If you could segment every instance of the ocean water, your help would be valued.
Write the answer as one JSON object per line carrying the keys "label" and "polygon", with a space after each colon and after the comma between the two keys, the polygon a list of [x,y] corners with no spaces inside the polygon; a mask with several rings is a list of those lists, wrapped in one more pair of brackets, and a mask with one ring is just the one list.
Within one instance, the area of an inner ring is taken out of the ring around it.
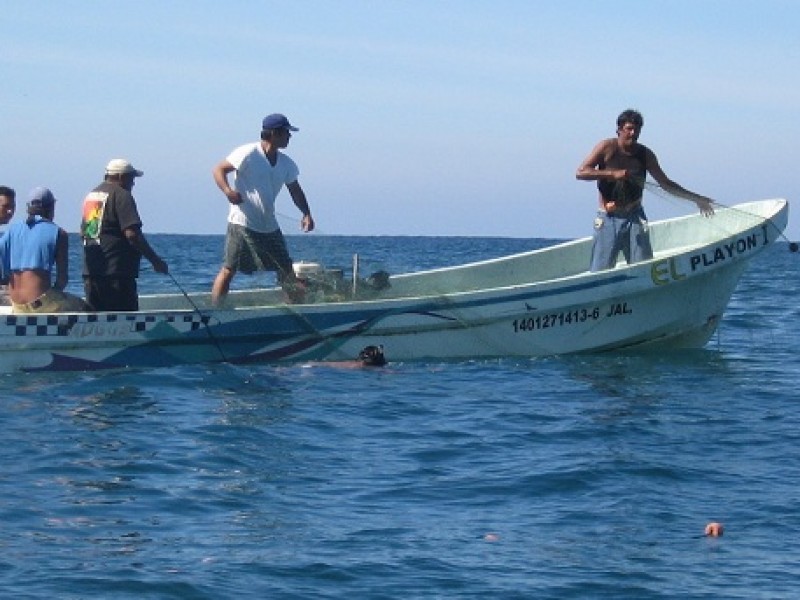
{"label": "ocean water", "polygon": [[[382,369],[346,369],[322,366],[212,365],[120,372],[0,375],[0,598],[405,598],[793,598],[800,578],[800,365],[797,352],[800,257],[779,243],[755,260],[739,285],[717,335],[705,349],[671,354],[618,354],[446,363],[394,363]],[[363,268],[396,272],[490,257],[541,246],[543,240],[452,238],[299,236],[288,238],[294,257],[347,268],[357,252]],[[222,236],[155,236],[150,240],[166,257],[179,286],[189,293],[208,290],[219,263]],[[170,279],[145,271],[140,281],[141,292],[175,289]],[[723,537],[704,537],[706,523],[722,522]],[[235,286],[246,287],[264,280],[240,277]]]}

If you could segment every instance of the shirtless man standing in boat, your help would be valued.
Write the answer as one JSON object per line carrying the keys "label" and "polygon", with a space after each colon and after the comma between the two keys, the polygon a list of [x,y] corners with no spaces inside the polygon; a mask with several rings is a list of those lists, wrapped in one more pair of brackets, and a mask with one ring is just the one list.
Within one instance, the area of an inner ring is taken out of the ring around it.
{"label": "shirtless man standing in boat", "polygon": [[713,215],[712,200],[688,190],[668,178],[660,166],[653,151],[637,142],[643,126],[643,116],[637,111],[629,109],[622,112],[617,119],[617,137],[601,140],[577,169],[576,178],[580,180],[596,180],[599,193],[599,209],[594,224],[594,238],[590,269],[596,271],[613,268],[616,264],[618,255],[621,250],[628,264],[650,259],[653,255],[646,218],[642,204],[642,198],[645,180],[648,172],[667,193],[695,202],[704,216]]}

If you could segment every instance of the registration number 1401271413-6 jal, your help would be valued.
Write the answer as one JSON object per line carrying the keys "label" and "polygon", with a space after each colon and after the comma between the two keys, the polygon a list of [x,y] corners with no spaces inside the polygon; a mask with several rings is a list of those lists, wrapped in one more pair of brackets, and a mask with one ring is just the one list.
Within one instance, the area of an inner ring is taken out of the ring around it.
{"label": "registration number 1401271413-6 jal", "polygon": [[512,324],[515,332],[526,332],[555,327],[578,324],[590,321],[595,321],[603,317],[632,314],[632,310],[628,306],[626,302],[613,304],[605,311],[599,306],[555,313],[549,313],[513,320]]}

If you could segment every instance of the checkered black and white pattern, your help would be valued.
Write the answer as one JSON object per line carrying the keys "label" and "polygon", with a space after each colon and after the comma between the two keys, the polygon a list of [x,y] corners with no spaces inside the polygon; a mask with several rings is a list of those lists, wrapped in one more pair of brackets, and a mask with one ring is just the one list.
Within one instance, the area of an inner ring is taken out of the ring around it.
{"label": "checkered black and white pattern", "polygon": [[181,331],[194,331],[208,323],[209,316],[193,313],[174,315],[111,314],[81,314],[57,315],[53,314],[43,315],[28,314],[22,315],[9,315],[5,317],[5,328],[12,328],[15,336],[68,336],[75,323],[120,324],[130,323],[130,331],[138,333],[149,331],[160,323],[171,324]]}

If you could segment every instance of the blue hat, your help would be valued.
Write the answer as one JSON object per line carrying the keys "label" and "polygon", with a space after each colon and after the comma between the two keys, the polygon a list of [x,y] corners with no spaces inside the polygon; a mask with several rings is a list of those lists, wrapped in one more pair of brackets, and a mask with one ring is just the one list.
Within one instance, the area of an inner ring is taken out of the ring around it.
{"label": "blue hat", "polygon": [[298,128],[292,126],[286,116],[282,114],[276,113],[275,114],[271,114],[265,117],[262,122],[262,129],[276,129],[285,128],[291,131],[298,131]]}
{"label": "blue hat", "polygon": [[29,195],[29,204],[33,206],[39,206],[46,207],[55,205],[56,200],[53,194],[48,188],[42,186],[32,189]]}

